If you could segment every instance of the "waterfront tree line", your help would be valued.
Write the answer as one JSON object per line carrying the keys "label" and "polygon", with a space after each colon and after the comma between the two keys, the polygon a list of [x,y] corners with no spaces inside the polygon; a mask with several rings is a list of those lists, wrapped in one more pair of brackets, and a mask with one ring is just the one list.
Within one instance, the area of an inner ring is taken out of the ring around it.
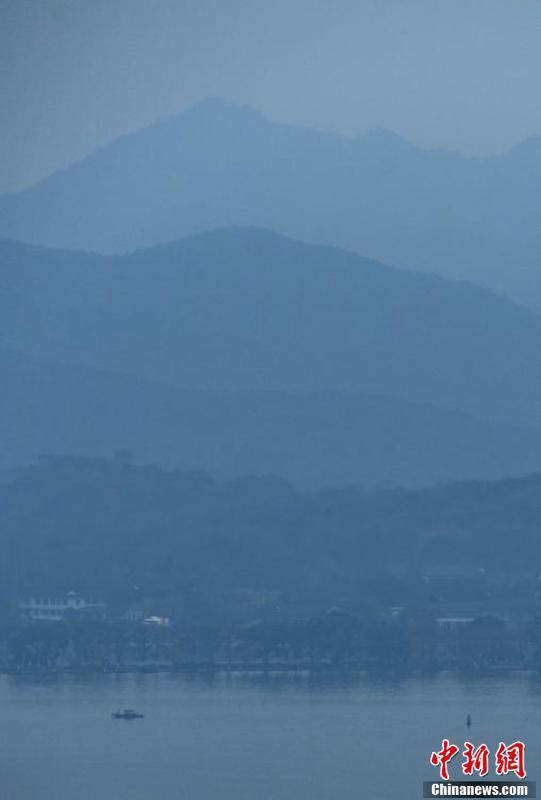
{"label": "waterfront tree line", "polygon": [[156,627],[128,622],[87,621],[25,624],[4,627],[0,633],[0,666],[6,672],[81,670],[96,671],[122,671],[272,669],[356,669],[379,673],[436,672],[443,669],[473,671],[541,668],[541,617],[516,626],[489,615],[470,621],[455,621],[454,626],[444,626],[436,620],[413,617],[404,611],[390,618],[372,616],[364,619],[333,609],[324,615],[294,622],[259,622],[248,625],[223,627],[209,625]]}

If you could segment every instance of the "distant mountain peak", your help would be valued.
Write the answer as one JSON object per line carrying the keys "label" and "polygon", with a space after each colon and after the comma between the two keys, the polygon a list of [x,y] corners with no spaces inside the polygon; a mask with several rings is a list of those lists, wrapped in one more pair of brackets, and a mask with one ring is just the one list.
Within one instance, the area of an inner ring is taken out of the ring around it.
{"label": "distant mountain peak", "polygon": [[261,116],[260,112],[248,105],[236,103],[219,96],[208,96],[188,108],[184,113],[240,113],[248,113],[252,115]]}
{"label": "distant mountain peak", "polygon": [[238,123],[263,122],[264,118],[261,112],[247,105],[237,104],[217,96],[210,96],[189,107],[178,114],[169,119],[176,122],[196,122],[204,124],[211,124],[215,121],[223,122],[224,120],[233,121]]}
{"label": "distant mountain peak", "polygon": [[421,149],[389,130],[377,129],[353,138],[272,121],[255,109],[210,96],[185,111],[135,133],[127,135],[29,189],[0,198],[0,236],[53,247],[116,253],[133,251],[202,231],[236,225],[269,228],[307,242],[328,244],[363,253],[376,260],[479,283],[535,307],[541,307],[539,283],[539,223],[541,140],[535,137],[501,156],[482,159],[465,157],[445,151]]}
{"label": "distant mountain peak", "polygon": [[419,150],[417,146],[402,137],[398,134],[383,127],[377,127],[369,130],[356,138],[364,143],[385,149],[397,150],[405,152],[411,152]]}

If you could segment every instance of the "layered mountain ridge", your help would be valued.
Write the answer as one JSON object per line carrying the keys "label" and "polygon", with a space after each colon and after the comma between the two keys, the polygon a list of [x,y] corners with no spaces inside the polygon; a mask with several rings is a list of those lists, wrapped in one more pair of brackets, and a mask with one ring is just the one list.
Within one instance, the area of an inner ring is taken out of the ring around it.
{"label": "layered mountain ridge", "polygon": [[309,242],[334,244],[402,266],[469,280],[501,291],[541,309],[539,266],[541,236],[537,213],[541,202],[541,139],[532,138],[504,154],[488,158],[468,158],[444,150],[423,151],[386,132],[376,131],[361,137],[348,138],[272,122],[253,110],[212,98],[181,114],[121,139],[28,189],[0,197],[0,235],[37,244],[109,252],[131,251],[208,229],[233,225],[266,227]]}

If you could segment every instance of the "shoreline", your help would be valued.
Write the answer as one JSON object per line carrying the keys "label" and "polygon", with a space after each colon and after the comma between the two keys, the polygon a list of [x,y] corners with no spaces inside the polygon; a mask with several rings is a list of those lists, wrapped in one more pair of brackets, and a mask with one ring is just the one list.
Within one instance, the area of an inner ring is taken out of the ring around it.
{"label": "shoreline", "polygon": [[210,675],[244,673],[260,674],[283,673],[311,674],[318,673],[366,676],[370,678],[403,678],[416,677],[433,678],[450,675],[472,678],[518,675],[531,676],[540,675],[540,671],[530,667],[497,667],[478,670],[463,670],[456,668],[447,668],[432,670],[411,669],[406,670],[387,668],[375,670],[369,669],[364,665],[334,665],[326,663],[312,664],[262,664],[258,663],[230,664],[221,663],[205,664],[182,663],[173,665],[153,665],[144,666],[132,665],[115,668],[101,668],[94,666],[12,669],[0,666],[0,675],[16,677],[35,676],[68,676],[87,675],[91,676],[106,675],[120,675],[193,674]]}

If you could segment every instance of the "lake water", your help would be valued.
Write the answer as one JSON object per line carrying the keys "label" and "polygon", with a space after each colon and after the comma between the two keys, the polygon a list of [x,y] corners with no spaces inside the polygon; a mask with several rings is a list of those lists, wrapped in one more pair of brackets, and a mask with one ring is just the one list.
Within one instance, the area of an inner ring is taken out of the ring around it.
{"label": "lake water", "polygon": [[[161,675],[34,678],[0,676],[0,798],[7,800],[153,800],[164,797],[191,800],[379,800],[420,798],[422,781],[436,776],[427,758],[445,736],[461,746],[466,738],[476,743],[525,740],[528,775],[534,781],[541,758],[541,681],[531,676],[466,679],[443,675],[433,679],[375,680],[357,676],[317,678],[293,674],[195,676]],[[111,719],[111,711],[130,706],[145,713],[145,719],[131,722]],[[466,731],[466,713],[472,714],[473,727]]]}

